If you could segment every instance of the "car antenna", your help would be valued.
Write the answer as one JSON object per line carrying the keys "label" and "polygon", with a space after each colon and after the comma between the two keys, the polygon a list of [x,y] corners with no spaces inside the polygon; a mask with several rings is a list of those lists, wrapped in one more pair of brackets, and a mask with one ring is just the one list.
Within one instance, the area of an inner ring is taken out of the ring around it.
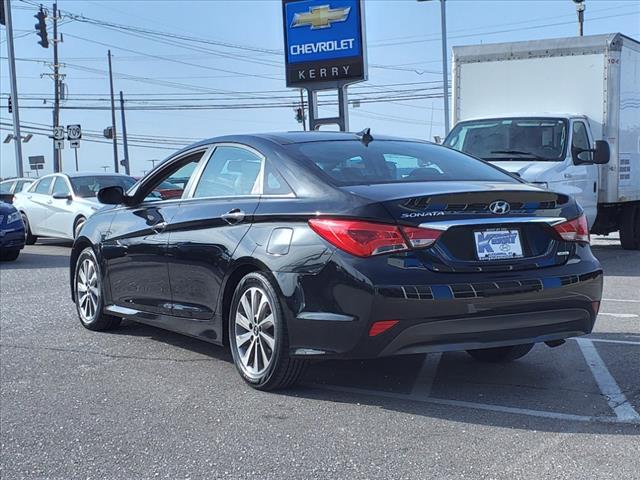
{"label": "car antenna", "polygon": [[366,146],[372,141],[373,141],[373,137],[370,133],[371,128],[366,128],[356,134],[360,139],[362,143]]}

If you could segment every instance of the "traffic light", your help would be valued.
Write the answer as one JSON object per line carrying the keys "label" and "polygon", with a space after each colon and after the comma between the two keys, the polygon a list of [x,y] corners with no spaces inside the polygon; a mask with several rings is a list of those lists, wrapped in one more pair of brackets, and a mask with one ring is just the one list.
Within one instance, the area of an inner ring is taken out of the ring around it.
{"label": "traffic light", "polygon": [[46,13],[41,6],[40,9],[34,16],[38,21],[35,25],[36,34],[42,39],[37,43],[44,48],[48,48],[49,44],[47,31],[46,18]]}
{"label": "traffic light", "polygon": [[113,127],[111,126],[107,127],[103,130],[103,136],[108,139],[113,139]]}
{"label": "traffic light", "polygon": [[304,121],[305,116],[304,115],[304,109],[301,107],[299,107],[295,109],[295,110],[296,113],[295,118],[298,123],[303,123]]}
{"label": "traffic light", "polygon": [[12,113],[13,111],[12,102],[12,98],[10,95],[8,98],[8,113]]}
{"label": "traffic light", "polygon": [[0,24],[2,25],[6,25],[6,19],[4,7],[4,1],[0,2]]}

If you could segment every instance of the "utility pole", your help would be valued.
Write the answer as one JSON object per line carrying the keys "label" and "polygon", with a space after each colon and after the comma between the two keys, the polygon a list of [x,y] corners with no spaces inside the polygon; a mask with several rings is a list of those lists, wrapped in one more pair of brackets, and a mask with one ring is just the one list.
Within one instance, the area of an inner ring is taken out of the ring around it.
{"label": "utility pole", "polygon": [[302,113],[302,121],[303,131],[306,131],[305,115],[304,104],[303,89],[300,89],[300,106]]}
{"label": "utility pole", "polygon": [[113,140],[114,166],[114,170],[117,174],[119,172],[118,155],[117,143],[116,126],[115,102],[114,95],[114,90],[112,69],[111,52],[112,51],[108,50],[108,60],[109,74],[110,86],[111,108]]}
{"label": "utility pole", "polygon": [[[58,35],[57,28],[58,16],[57,3],[53,2],[53,47],[54,63],[53,67],[54,71],[54,100],[53,123],[54,129],[59,126],[60,104],[60,85],[59,72],[58,49]],[[54,172],[62,172],[62,165],[61,150],[55,148],[56,141],[53,139],[53,166]]]}
{"label": "utility pole", "polygon": [[8,58],[9,69],[10,73],[10,83],[12,103],[12,110],[14,131],[16,174],[19,178],[23,176],[22,153],[22,139],[20,130],[19,109],[16,72],[15,67],[15,57],[11,8],[10,0],[3,0],[4,13],[5,15]]}
{"label": "utility pole", "polygon": [[[443,79],[443,91],[445,135],[449,133],[450,126],[449,119],[449,100],[448,77],[448,57],[447,44],[446,21],[446,7],[445,0],[440,0],[441,12],[442,61]],[[429,0],[417,0],[418,2],[425,1],[431,1]],[[582,0],[573,0],[576,1],[584,1]]]}
{"label": "utility pole", "polygon": [[123,162],[124,160],[125,173],[130,176],[130,161],[128,149],[128,145],[126,125],[124,100],[122,91],[119,92],[121,114],[122,128],[124,155]]}

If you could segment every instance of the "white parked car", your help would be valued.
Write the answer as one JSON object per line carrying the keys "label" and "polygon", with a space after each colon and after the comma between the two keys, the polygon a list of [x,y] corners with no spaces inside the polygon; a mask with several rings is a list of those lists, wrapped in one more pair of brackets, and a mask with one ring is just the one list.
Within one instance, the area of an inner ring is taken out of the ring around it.
{"label": "white parked car", "polygon": [[34,244],[39,236],[69,239],[74,239],[77,235],[87,218],[104,206],[97,201],[96,194],[101,188],[117,185],[123,187],[125,191],[135,184],[135,180],[129,176],[118,174],[72,173],[58,173],[45,176],[36,181],[26,190],[15,194],[14,205],[22,215],[26,231],[26,243],[30,245]]}

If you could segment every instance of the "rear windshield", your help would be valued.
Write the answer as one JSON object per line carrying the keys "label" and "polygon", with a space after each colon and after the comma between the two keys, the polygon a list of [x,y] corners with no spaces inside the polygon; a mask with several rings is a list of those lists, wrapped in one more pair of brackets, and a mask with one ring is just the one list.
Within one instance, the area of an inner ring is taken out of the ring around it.
{"label": "rear windshield", "polygon": [[327,175],[338,185],[358,185],[392,183],[441,181],[462,181],[517,182],[517,180],[498,169],[465,154],[440,146],[426,143],[399,141],[374,140],[367,145],[359,141],[333,141],[292,144],[287,146],[308,159],[319,169]]}
{"label": "rear windshield", "polygon": [[135,181],[133,178],[125,176],[104,175],[102,176],[87,176],[70,178],[71,183],[76,196],[86,198],[95,197],[100,189],[111,186],[121,186],[125,192],[134,185]]}

